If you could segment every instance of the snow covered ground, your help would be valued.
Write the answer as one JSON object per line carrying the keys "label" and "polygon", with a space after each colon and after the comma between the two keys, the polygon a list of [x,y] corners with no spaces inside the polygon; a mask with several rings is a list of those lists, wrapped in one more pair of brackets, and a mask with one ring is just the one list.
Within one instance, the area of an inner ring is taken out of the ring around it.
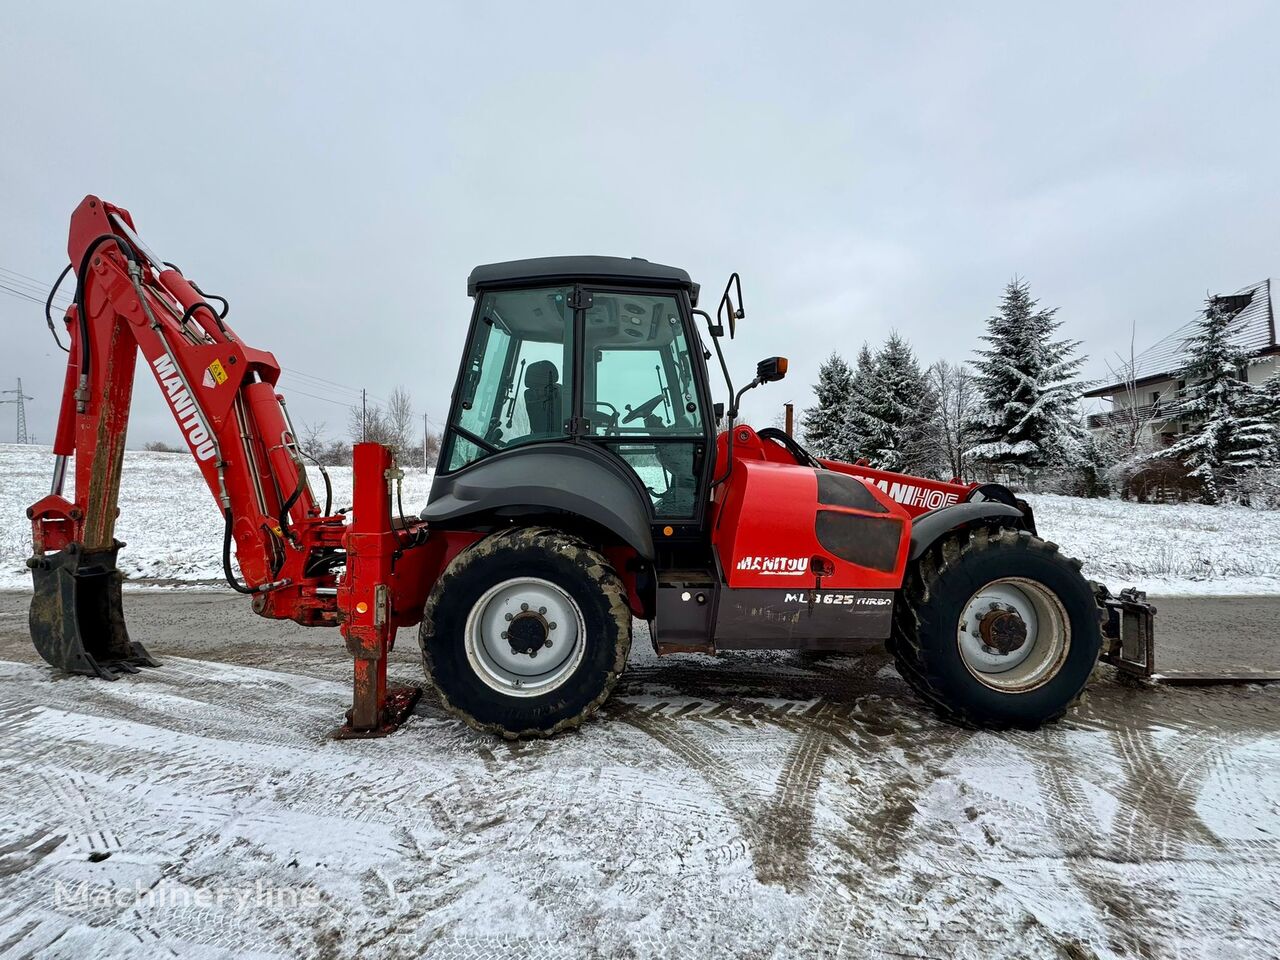
{"label": "snow covered ground", "polygon": [[[1280,883],[1280,686],[1136,689],[1102,670],[1083,704],[1049,730],[992,735],[939,723],[912,696],[883,653],[818,658],[776,653],[656,659],[642,623],[618,691],[584,730],[546,742],[508,744],[472,733],[427,695],[404,728],[386,740],[334,742],[325,737],[349,703],[351,665],[337,633],[255,618],[229,590],[138,590],[127,601],[130,630],[163,664],[116,683],[55,675],[30,648],[24,595],[0,593],[0,955],[61,959],[420,956],[447,958],[838,957],[1085,958],[1270,956],[1280,935],[1274,892]],[[1154,507],[1034,497],[1040,527],[1099,578],[1174,591],[1280,591],[1276,515],[1218,508]],[[188,456],[140,453],[127,457],[120,526],[123,567],[139,580],[218,581],[219,515]],[[0,446],[0,586],[27,587],[25,506],[46,491],[51,459],[46,449]],[[413,631],[402,631],[388,668],[395,683],[423,682]],[[415,472],[406,483],[405,510],[420,506],[431,478]],[[349,502],[349,471],[336,470],[337,504]]]}
{"label": "snow covered ground", "polygon": [[[349,701],[351,667],[336,633],[256,619],[227,591],[142,591],[129,598],[130,633],[146,640],[163,665],[117,683],[54,675],[29,646],[24,597],[0,594],[0,956],[83,959],[177,957],[708,958],[1213,958],[1274,956],[1280,937],[1280,737],[1280,686],[1139,689],[1102,675],[1064,722],[1035,733],[982,734],[937,722],[911,695],[883,655],[813,658],[781,653],[655,659],[642,624],[620,686],[594,722],[554,741],[510,744],[472,733],[427,696],[404,728],[385,740],[334,742],[325,737]],[[395,682],[422,682],[413,631],[404,631],[388,665]]]}
{"label": "snow covered ground", "polygon": [[[1280,512],[1196,505],[1152,505],[1040,495],[1031,497],[1041,534],[1085,562],[1085,574],[1114,588],[1134,584],[1154,594],[1280,594]],[[117,536],[129,545],[120,555],[120,565],[129,577],[182,582],[220,580],[221,517],[189,454],[129,452],[126,458]],[[0,445],[0,588],[24,588],[30,583],[24,563],[31,550],[26,507],[47,492],[53,459],[47,447]],[[405,512],[415,514],[425,501],[432,474],[410,468],[404,481]],[[336,506],[350,505],[351,477],[348,468],[331,468]],[[319,478],[312,469],[317,496],[321,496]]]}

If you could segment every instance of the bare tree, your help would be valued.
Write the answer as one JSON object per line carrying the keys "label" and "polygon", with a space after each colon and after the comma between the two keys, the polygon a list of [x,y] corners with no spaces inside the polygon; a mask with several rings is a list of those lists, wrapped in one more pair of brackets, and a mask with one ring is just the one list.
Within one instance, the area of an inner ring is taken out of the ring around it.
{"label": "bare tree", "polygon": [[303,451],[312,455],[318,457],[327,445],[326,426],[325,422],[303,422],[301,431],[298,441]]}
{"label": "bare tree", "polygon": [[424,439],[426,447],[425,452],[425,462],[430,467],[435,467],[438,461],[441,445],[441,437],[436,431],[430,430],[426,432]]}
{"label": "bare tree", "polygon": [[384,419],[388,439],[387,444],[400,459],[414,444],[415,422],[411,397],[403,387],[397,386],[389,394]]}
{"label": "bare tree", "polygon": [[1176,384],[1166,387],[1148,404],[1139,404],[1137,355],[1135,350],[1136,324],[1132,324],[1128,356],[1117,354],[1114,363],[1108,363],[1108,379],[1121,386],[1116,395],[1127,396],[1128,404],[1116,405],[1110,413],[1101,415],[1100,421],[1101,429],[1096,441],[1100,465],[1109,478],[1127,494],[1130,478],[1147,467],[1158,453],[1156,438],[1158,424],[1174,417],[1179,401]]}
{"label": "bare tree", "polygon": [[354,404],[349,410],[348,427],[351,442],[356,443],[367,441],[391,446],[390,433],[383,410],[377,404],[369,404],[366,409]]}
{"label": "bare tree", "polygon": [[970,460],[967,450],[971,444],[971,425],[977,412],[979,397],[970,371],[963,365],[942,360],[933,364],[927,372],[927,377],[937,396],[937,441],[946,471],[953,477],[964,477],[969,472]]}
{"label": "bare tree", "polygon": [[352,442],[376,442],[388,447],[393,453],[398,461],[407,462],[411,451],[416,445],[416,430],[411,397],[403,387],[396,387],[390,392],[386,407],[376,404],[369,404],[365,407],[356,404],[350,408],[348,418],[348,429]]}

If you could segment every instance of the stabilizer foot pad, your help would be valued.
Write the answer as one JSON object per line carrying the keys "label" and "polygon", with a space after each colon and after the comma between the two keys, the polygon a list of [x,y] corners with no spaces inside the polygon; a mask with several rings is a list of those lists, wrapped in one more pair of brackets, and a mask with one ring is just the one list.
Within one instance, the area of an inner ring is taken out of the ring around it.
{"label": "stabilizer foot pad", "polygon": [[332,731],[329,737],[339,740],[380,738],[395,732],[408,718],[422,695],[422,688],[414,686],[388,688],[386,695],[380,723],[377,727],[369,729],[358,729],[352,726],[352,711],[347,711],[346,722]]}

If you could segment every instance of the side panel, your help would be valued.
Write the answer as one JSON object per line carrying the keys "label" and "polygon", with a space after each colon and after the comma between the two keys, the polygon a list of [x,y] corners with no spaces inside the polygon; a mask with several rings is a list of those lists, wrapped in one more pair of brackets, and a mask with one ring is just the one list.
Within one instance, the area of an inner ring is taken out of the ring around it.
{"label": "side panel", "polygon": [[886,639],[892,625],[893,591],[846,590],[728,589],[720,592],[715,641],[716,649],[836,649],[861,645],[861,641]]}
{"label": "side panel", "polygon": [[826,472],[804,466],[741,458],[736,444],[733,470],[720,497],[712,538],[728,586],[733,589],[894,590],[900,586],[905,568],[911,523],[907,511],[880,490],[855,478],[836,477],[834,484]]}
{"label": "side panel", "polygon": [[874,486],[904,508],[913,517],[929,511],[952,505],[964,501],[977,484],[941,481],[874,469],[865,465],[850,464],[838,461],[821,460],[822,464],[829,470],[861,479]]}

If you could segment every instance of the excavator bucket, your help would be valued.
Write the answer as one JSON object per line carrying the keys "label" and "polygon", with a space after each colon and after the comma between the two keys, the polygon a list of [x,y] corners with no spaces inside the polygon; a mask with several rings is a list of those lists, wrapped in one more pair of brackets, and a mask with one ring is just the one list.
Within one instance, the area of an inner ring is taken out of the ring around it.
{"label": "excavator bucket", "polygon": [[123,544],[117,541],[111,549],[85,552],[75,542],[58,552],[32,558],[28,563],[34,577],[34,590],[29,617],[31,635],[38,652],[48,663],[65,672],[114,680],[125,673],[137,673],[140,667],[159,665],[140,644],[129,639],[123,615],[121,591],[123,576],[117,569],[116,554]]}

